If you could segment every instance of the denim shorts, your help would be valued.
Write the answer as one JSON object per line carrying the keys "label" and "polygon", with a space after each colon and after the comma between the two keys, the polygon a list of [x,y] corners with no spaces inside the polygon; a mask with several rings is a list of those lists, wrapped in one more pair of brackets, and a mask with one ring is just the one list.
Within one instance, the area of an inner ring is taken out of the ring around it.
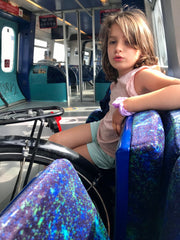
{"label": "denim shorts", "polygon": [[107,169],[114,168],[115,166],[115,159],[110,156],[102,150],[97,141],[97,133],[100,121],[95,121],[90,123],[92,139],[92,142],[87,144],[88,151],[91,157],[91,158],[95,164],[96,165],[100,168]]}

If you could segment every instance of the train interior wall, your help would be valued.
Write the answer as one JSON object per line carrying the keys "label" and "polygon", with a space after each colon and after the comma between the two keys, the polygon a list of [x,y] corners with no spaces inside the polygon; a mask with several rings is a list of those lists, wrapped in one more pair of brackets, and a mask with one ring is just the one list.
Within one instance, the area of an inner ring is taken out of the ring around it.
{"label": "train interior wall", "polygon": [[[30,16],[31,22],[19,20],[18,17],[14,17],[10,16],[6,13],[0,12],[0,16],[6,20],[10,19],[18,24],[18,34],[20,34],[20,41],[19,62],[18,64],[19,68],[17,72],[16,77],[14,74],[14,82],[17,82],[17,86],[19,86],[18,90],[19,92],[19,88],[22,95],[20,98],[30,100],[31,98],[30,94],[29,75],[31,67],[33,63],[33,51],[32,51],[34,44],[34,37],[39,37],[37,36],[43,33],[37,32],[33,34],[33,32],[35,29],[35,16],[32,15]],[[180,37],[179,23],[178,19],[179,15],[180,3],[178,0],[170,0],[172,1],[164,0],[159,0],[161,3],[163,15],[163,21],[164,25],[165,37],[167,51],[168,67],[167,74],[173,76],[180,77],[180,43],[179,39]],[[68,64],[73,65],[78,63],[78,56],[76,53],[76,41],[71,42],[71,46],[68,50],[71,57]],[[152,18],[151,14],[154,10],[154,6],[149,3],[149,1],[145,0],[146,12],[148,8],[149,14],[149,19]],[[47,39],[50,39],[50,32],[47,31],[43,37],[47,36]],[[10,81],[6,74],[6,81]],[[18,101],[15,98],[14,102]],[[157,3],[158,1],[151,1]],[[49,43],[49,46],[53,45]],[[10,104],[12,101],[10,99]]]}

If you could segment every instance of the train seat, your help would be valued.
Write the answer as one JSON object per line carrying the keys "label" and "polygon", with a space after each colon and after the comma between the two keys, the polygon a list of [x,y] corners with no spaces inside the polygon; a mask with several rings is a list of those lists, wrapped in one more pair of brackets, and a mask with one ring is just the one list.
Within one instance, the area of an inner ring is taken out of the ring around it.
{"label": "train seat", "polygon": [[[84,85],[84,89],[86,89],[86,83],[87,83],[91,86],[93,86],[92,79],[93,81],[93,68],[89,65],[82,65],[82,80]],[[69,65],[70,68],[74,73],[76,77],[76,83],[78,87],[79,84],[79,67],[76,65]]]}
{"label": "train seat", "polygon": [[93,74],[92,67],[89,65],[82,65],[82,76],[83,82],[89,82],[93,80]]}
{"label": "train seat", "polygon": [[86,121],[86,123],[92,122],[94,121],[98,121],[102,119],[109,110],[110,93],[111,92],[110,87],[108,87],[108,89],[106,91],[104,98],[100,100],[99,105],[100,103],[100,108],[97,109],[92,112],[88,117]]}
{"label": "train seat", "polygon": [[[164,111],[160,112],[161,117],[163,122],[165,134],[165,148],[164,155],[163,172],[162,177],[161,190],[162,194],[160,204],[159,219],[160,229],[162,228],[161,232],[164,237],[163,231],[166,229],[163,227],[165,221],[169,221],[166,216],[167,214],[165,210],[167,202],[167,198],[168,190],[167,186],[169,186],[169,192],[170,190],[171,182],[180,181],[178,180],[178,176],[177,167],[179,166],[180,146],[180,110],[174,110],[172,111]],[[177,179],[171,180],[172,174],[174,175],[175,174],[171,172],[174,170],[177,174]],[[175,195],[171,198],[176,202],[175,204],[177,205],[176,199],[177,195]],[[178,220],[175,227],[174,228],[178,227]],[[177,214],[180,214],[180,210],[179,213],[178,212],[176,208]],[[179,239],[177,238],[168,238],[171,239]],[[167,231],[170,231],[170,226],[169,225],[169,230]],[[171,228],[173,226],[171,223]],[[173,228],[171,230],[173,232]]]}
{"label": "train seat", "polygon": [[81,182],[72,164],[67,159],[60,159],[55,161],[50,165],[30,183],[2,213],[0,217],[0,232],[1,240],[12,239],[75,239],[109,239],[107,232],[97,211],[89,196]]}
{"label": "train seat", "polygon": [[[69,86],[71,86],[71,88],[77,88],[78,84],[78,80],[76,72],[72,69],[74,68],[69,67],[68,69],[69,73]],[[62,70],[64,74],[66,74],[65,67],[66,66],[61,66],[61,70]]]}
{"label": "train seat", "polygon": [[110,85],[110,82],[106,80],[105,74],[102,69],[98,72],[98,73],[95,79],[95,100],[97,101],[101,100],[104,96],[107,90]]}
{"label": "train seat", "polygon": [[115,225],[115,240],[119,240],[132,239],[137,240],[141,239],[146,240],[150,240],[155,239],[158,234],[158,210],[160,198],[161,188],[160,189],[163,162],[165,141],[163,125],[159,114],[154,110],[137,113],[133,116],[128,117],[125,126],[125,132],[124,130],[116,154],[116,207],[115,214],[116,212]]}
{"label": "train seat", "polygon": [[79,66],[77,65],[69,65],[69,67],[73,70],[77,77],[79,83],[79,75],[78,70],[79,72]]}
{"label": "train seat", "polygon": [[[164,240],[164,229],[168,230],[172,236],[173,226],[171,223],[172,228],[166,228],[168,222],[170,221],[168,217],[170,213],[167,203],[171,200],[175,201],[174,206],[174,220],[180,214],[177,207],[178,203],[176,202],[179,192],[175,193],[174,197],[172,195],[169,201],[169,191],[167,197],[167,190],[172,191],[171,185],[175,183],[178,187],[179,176],[178,169],[180,165],[178,159],[180,155],[180,110],[174,110],[172,111],[148,111],[137,113],[132,117],[127,118],[126,128],[123,133],[122,140],[119,144],[117,151],[116,180],[116,217],[115,221],[116,225],[115,235],[115,239],[160,239],[160,235]],[[104,117],[102,109],[98,109],[90,114],[86,122],[97,121]],[[178,222],[173,221],[176,234],[178,234]],[[109,100],[105,98],[105,106],[108,106]],[[169,234],[168,240],[177,238],[171,238]],[[176,176],[172,171],[176,171]]]}
{"label": "train seat", "polygon": [[59,101],[63,101],[61,102],[67,101],[67,100],[66,79],[64,74],[59,68],[52,65],[42,64],[35,64],[37,65],[33,65],[30,71],[29,78],[30,90],[31,100],[42,100]]}
{"label": "train seat", "polygon": [[76,73],[72,70],[74,69],[69,68],[69,81],[72,89],[73,88],[78,88],[78,79]]}
{"label": "train seat", "polygon": [[174,165],[170,179],[165,206],[164,217],[162,226],[160,239],[163,240],[178,240],[180,237],[180,200],[179,202],[180,196],[180,157],[179,157]]}
{"label": "train seat", "polygon": [[[166,139],[165,137],[165,153],[164,166],[165,164],[164,171],[164,175],[166,178],[170,176],[175,163],[180,154],[180,110],[175,110],[171,111],[164,111],[160,112],[161,117],[163,122]],[[170,180],[166,179],[167,182]]]}

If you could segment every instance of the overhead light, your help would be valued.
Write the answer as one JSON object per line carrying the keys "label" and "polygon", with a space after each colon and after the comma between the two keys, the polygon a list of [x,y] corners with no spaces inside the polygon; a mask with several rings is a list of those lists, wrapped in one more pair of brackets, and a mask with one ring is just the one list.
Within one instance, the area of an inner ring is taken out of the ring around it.
{"label": "overhead light", "polygon": [[30,0],[26,0],[26,1],[35,6],[41,9],[42,9],[44,8],[34,2]]}
{"label": "overhead light", "polygon": [[[80,30],[81,33],[86,35],[86,33],[82,30]],[[75,30],[78,31],[78,28],[76,27],[75,26]]]}
{"label": "overhead light", "polygon": [[83,34],[87,34],[82,30],[79,31]]}
{"label": "overhead light", "polygon": [[63,21],[63,19],[59,17],[56,18],[61,21],[62,23]]}
{"label": "overhead light", "polygon": [[72,26],[72,24],[67,21],[65,21],[65,25],[66,24],[70,26]]}
{"label": "overhead light", "polygon": [[[66,24],[70,26],[72,26],[72,24],[67,21],[64,21],[65,23]],[[63,19],[59,17],[56,18],[61,21],[62,22],[63,22]]]}
{"label": "overhead light", "polygon": [[107,5],[109,1],[110,0],[100,0],[103,5]]}
{"label": "overhead light", "polygon": [[[65,24],[70,25],[68,26],[72,26],[72,24],[65,20],[65,22],[64,20]],[[62,23],[63,21],[63,19],[59,17],[56,18],[61,21]],[[84,31],[80,30],[80,31],[82,34],[86,34]],[[75,26],[75,30],[78,30],[77,26],[76,28]]]}

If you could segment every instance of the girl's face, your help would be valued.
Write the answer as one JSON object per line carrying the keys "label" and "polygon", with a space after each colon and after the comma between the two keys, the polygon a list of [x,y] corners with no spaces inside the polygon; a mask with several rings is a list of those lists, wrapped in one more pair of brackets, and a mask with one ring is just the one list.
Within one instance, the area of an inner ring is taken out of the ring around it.
{"label": "girl's face", "polygon": [[108,57],[111,65],[118,71],[119,75],[120,76],[121,76],[127,73],[133,69],[135,64],[139,58],[140,56],[140,50],[137,50],[131,47],[128,42],[120,28],[117,24],[113,24],[110,31],[108,39]]}

